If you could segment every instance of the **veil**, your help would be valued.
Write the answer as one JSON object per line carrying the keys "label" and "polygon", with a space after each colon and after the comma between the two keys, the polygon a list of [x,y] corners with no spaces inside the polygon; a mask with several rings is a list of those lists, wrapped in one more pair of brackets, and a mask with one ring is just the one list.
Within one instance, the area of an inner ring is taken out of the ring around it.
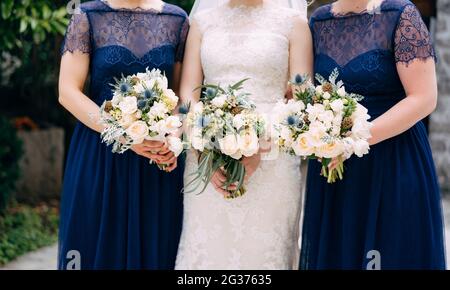
{"label": "veil", "polygon": [[[294,9],[298,10],[305,19],[307,18],[307,12],[308,4],[306,0],[264,0],[273,3],[277,5]],[[196,0],[191,11],[190,15],[191,17],[203,10],[219,6],[224,4],[230,0]]]}

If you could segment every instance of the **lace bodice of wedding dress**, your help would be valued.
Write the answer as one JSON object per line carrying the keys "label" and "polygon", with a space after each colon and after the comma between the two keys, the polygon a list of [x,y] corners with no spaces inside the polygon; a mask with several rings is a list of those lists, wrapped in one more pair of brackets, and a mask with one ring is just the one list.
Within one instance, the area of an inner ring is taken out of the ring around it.
{"label": "lace bodice of wedding dress", "polygon": [[[183,230],[177,260],[177,269],[292,269],[297,264],[299,219],[301,204],[301,187],[300,162],[297,158],[283,155],[276,159],[262,161],[259,167],[247,184],[247,192],[243,197],[232,200],[225,200],[210,184],[202,194],[186,193],[184,199],[184,215]],[[267,3],[258,7],[235,7],[224,6],[199,13],[194,18],[202,33],[201,60],[206,83],[228,85],[245,78],[250,78],[244,85],[245,91],[249,93],[260,111],[268,114],[275,103],[283,99],[287,88],[289,72],[289,38],[293,25],[301,15],[294,10],[272,6]],[[191,174],[197,167],[195,154],[188,154],[186,164],[185,183],[192,178]]]}

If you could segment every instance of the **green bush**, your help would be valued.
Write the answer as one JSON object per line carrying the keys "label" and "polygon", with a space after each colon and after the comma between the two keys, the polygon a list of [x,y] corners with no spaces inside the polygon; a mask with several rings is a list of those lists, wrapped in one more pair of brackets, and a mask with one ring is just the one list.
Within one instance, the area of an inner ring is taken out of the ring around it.
{"label": "green bush", "polygon": [[9,120],[3,117],[0,117],[0,214],[4,211],[6,207],[11,200],[15,187],[16,182],[20,174],[19,161],[23,153],[21,140],[17,136],[16,131],[11,124]]}
{"label": "green bush", "polygon": [[10,208],[3,217],[0,217],[0,265],[4,264],[26,253],[57,242],[57,232],[59,220],[57,210],[46,206],[42,206],[35,208],[23,207]]}

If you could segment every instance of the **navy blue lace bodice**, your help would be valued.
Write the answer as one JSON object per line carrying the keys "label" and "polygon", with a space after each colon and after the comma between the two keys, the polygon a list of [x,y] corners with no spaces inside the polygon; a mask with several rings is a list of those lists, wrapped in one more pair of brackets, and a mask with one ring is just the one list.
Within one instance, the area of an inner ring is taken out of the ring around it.
{"label": "navy blue lace bodice", "polygon": [[81,4],[81,13],[73,15],[68,28],[62,50],[62,54],[69,52],[73,53],[77,51],[90,54],[90,97],[98,103],[111,97],[111,83],[114,83],[114,79],[122,76],[144,71],[147,67],[160,69],[165,72],[170,81],[173,71],[174,62],[182,62],[186,37],[189,25],[188,17],[184,11],[176,6],[169,4],[164,4],[162,11],[139,9],[117,9],[112,7],[105,1],[97,0]]}
{"label": "navy blue lace bodice", "polygon": [[[347,90],[365,96],[364,102],[372,116],[380,115],[405,96],[405,92],[397,72],[396,63],[408,65],[415,60],[426,60],[435,56],[429,33],[416,7],[409,0],[385,0],[377,11],[365,11],[361,13],[357,13],[335,15],[332,10],[332,5],[325,5],[316,10],[311,18],[310,25],[313,33],[315,56],[315,72],[327,77],[336,66],[340,72],[340,78],[345,82]],[[375,106],[368,104],[376,102]]]}

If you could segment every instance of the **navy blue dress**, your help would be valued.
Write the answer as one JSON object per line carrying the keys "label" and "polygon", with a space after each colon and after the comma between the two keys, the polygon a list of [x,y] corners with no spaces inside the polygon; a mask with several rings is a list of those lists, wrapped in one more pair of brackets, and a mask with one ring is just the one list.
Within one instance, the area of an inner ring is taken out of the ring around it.
{"label": "navy blue dress", "polygon": [[[123,154],[115,154],[101,140],[99,134],[78,122],[74,131],[67,159],[62,196],[58,268],[64,269],[73,267],[73,250],[78,251],[81,258],[81,269],[173,269],[181,231],[183,200],[182,195],[184,163],[180,161],[177,169],[171,173],[160,171],[156,165],[150,165],[149,160],[129,151]],[[68,28],[62,53],[71,53],[78,51],[90,54],[90,88],[88,96],[99,105],[105,100],[112,98],[111,84],[115,78],[144,71],[147,67],[162,69],[170,79],[173,72],[174,63],[182,61],[184,46],[189,24],[186,12],[175,6],[166,3],[162,11],[137,9],[116,9],[101,1],[92,1],[82,4],[80,13],[73,16]]]}
{"label": "navy blue dress", "polygon": [[[308,269],[445,269],[445,260],[440,191],[430,148],[424,124],[419,122],[404,133],[373,146],[369,154],[362,158],[353,157],[346,162],[344,180],[331,185],[320,174],[321,165],[317,162],[309,162],[300,268]],[[415,60],[423,61],[435,57],[429,34],[416,7],[408,0],[385,0],[377,11],[340,15],[333,14],[331,5],[322,6],[312,16],[310,23],[313,35],[315,54],[315,72],[327,77],[337,67],[348,91],[364,95],[363,105],[367,107],[373,120],[384,113],[406,96],[396,68],[397,63],[409,64]]]}

